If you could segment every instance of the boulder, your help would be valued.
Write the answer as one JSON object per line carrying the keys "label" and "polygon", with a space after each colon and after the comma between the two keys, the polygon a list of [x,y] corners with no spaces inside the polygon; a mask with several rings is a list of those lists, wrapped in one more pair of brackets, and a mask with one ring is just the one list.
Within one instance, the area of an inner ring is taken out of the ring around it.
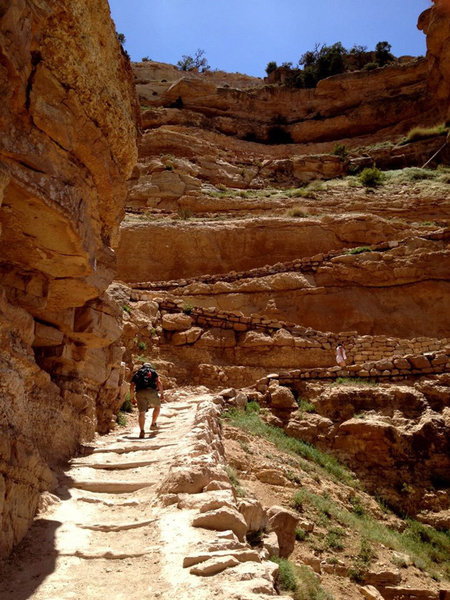
{"label": "boulder", "polygon": [[239,513],[237,509],[226,507],[225,506],[219,509],[200,514],[193,519],[192,524],[195,527],[201,527],[206,529],[210,529],[218,531],[232,530],[236,534],[240,541],[242,542],[247,531],[247,525],[243,516]]}
{"label": "boulder", "polygon": [[164,330],[171,331],[183,331],[189,329],[191,326],[193,321],[191,316],[183,313],[176,313],[170,314],[171,313],[163,315],[162,320],[162,326]]}
{"label": "boulder", "polygon": [[267,522],[267,515],[265,510],[261,504],[257,499],[248,498],[241,500],[238,504],[238,510],[243,516],[246,522],[248,531],[253,532],[259,531],[265,529]]}
{"label": "boulder", "polygon": [[269,387],[270,402],[272,407],[282,409],[292,409],[298,406],[294,396],[290,389],[286,387],[278,385],[277,383],[273,382]]}
{"label": "boulder", "polygon": [[295,543],[295,531],[300,518],[295,512],[280,506],[272,506],[267,512],[269,521],[268,524],[270,530],[275,532],[277,536],[279,547],[279,553],[280,557],[287,558],[293,551]]}

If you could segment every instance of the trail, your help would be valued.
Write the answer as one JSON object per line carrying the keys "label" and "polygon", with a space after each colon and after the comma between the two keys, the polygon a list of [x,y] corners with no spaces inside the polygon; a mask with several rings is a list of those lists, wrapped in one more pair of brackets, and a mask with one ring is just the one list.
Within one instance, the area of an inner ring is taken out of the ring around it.
{"label": "trail", "polygon": [[[79,457],[72,459],[66,471],[59,473],[59,485],[54,495],[46,494],[47,506],[39,515],[23,541],[0,569],[0,600],[149,600],[209,600],[214,597],[220,600],[255,600],[278,597],[274,587],[274,578],[278,567],[234,534],[237,518],[244,522],[237,509],[235,495],[224,469],[223,448],[218,417],[220,411],[205,387],[194,390],[177,390],[174,401],[163,404],[158,429],[140,440],[136,414],[130,417],[130,425],[100,438]],[[193,520],[203,513],[210,514],[227,506],[235,515],[217,526],[213,516],[214,529],[193,525]],[[148,432],[150,422],[149,416],[145,427]]]}
{"label": "trail", "polygon": [[[197,406],[205,397],[197,395],[184,402],[164,404],[159,421],[160,428],[146,435],[146,439],[138,440],[137,416],[129,416],[130,425],[100,439],[89,455],[71,460],[69,469],[61,475],[56,502],[38,517],[23,543],[6,564],[0,586],[2,600],[56,600],[109,597],[117,600],[162,597],[169,586],[162,575],[161,511],[156,505],[155,488],[166,474],[192,426]],[[145,428],[149,428],[150,420],[148,416]]]}

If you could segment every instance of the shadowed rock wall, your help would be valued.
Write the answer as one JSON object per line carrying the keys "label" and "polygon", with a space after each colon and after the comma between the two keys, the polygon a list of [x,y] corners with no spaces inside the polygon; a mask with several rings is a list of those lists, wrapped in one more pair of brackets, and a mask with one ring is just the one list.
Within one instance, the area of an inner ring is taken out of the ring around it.
{"label": "shadowed rock wall", "polygon": [[129,63],[119,45],[106,0],[86,1],[17,0],[12,3],[0,2],[0,174],[0,518],[0,556],[7,554],[24,535],[36,510],[40,491],[51,488],[53,478],[49,465],[71,455],[80,441],[91,438],[96,428],[107,431],[118,397],[122,350],[120,342],[120,311],[105,291],[116,269],[114,251],[126,193],[126,182],[136,161],[136,125],[138,114]]}

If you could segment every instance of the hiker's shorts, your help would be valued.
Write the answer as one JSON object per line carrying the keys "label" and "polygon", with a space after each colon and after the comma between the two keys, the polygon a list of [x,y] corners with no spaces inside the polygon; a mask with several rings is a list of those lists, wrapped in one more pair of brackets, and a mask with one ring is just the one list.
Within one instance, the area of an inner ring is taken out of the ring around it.
{"label": "hiker's shorts", "polygon": [[142,390],[136,391],[136,397],[138,409],[139,412],[146,412],[149,408],[153,408],[161,406],[161,401],[158,392],[154,389],[148,388]]}

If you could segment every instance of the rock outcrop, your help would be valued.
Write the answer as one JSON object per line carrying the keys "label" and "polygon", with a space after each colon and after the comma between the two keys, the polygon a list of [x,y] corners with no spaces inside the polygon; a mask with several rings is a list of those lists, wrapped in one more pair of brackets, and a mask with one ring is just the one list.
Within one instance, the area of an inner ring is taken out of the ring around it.
{"label": "rock outcrop", "polygon": [[423,12],[419,19],[418,26],[427,36],[427,60],[429,72],[428,75],[428,83],[430,91],[433,95],[436,109],[441,118],[449,120],[450,115],[450,4],[447,0],[433,0],[434,6]]}
{"label": "rock outcrop", "polygon": [[81,441],[91,438],[96,428],[105,432],[120,399],[117,392],[121,375],[120,310],[105,291],[113,278],[119,221],[123,218],[126,182],[136,161],[137,104],[132,83],[130,65],[118,42],[106,0],[94,4],[22,0],[4,5],[0,12],[0,87],[3,105],[0,116],[0,315],[0,394],[0,516],[1,524],[0,555],[5,555],[22,538],[34,514],[40,492],[53,486],[50,465],[69,456]]}

